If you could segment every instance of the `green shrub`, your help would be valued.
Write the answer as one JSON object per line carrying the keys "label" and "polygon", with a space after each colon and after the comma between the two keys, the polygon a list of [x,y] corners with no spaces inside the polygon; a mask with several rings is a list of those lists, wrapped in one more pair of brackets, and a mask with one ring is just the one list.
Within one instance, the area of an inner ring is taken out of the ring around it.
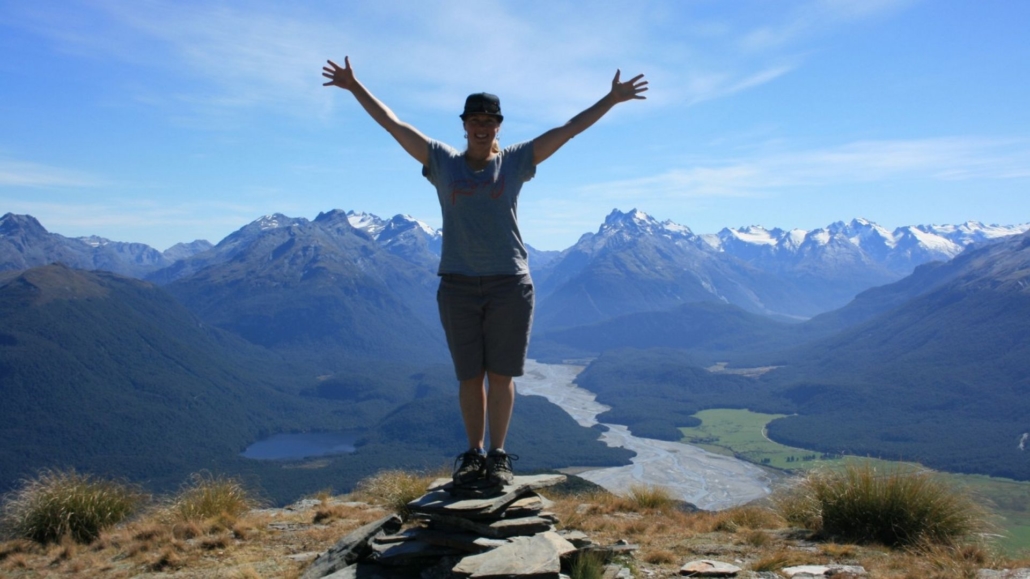
{"label": "green shrub", "polygon": [[257,502],[242,484],[236,479],[213,475],[209,473],[196,473],[190,476],[190,480],[172,500],[171,511],[174,516],[183,521],[202,521],[218,517],[234,519],[258,505]]}
{"label": "green shrub", "polygon": [[80,543],[89,543],[96,539],[101,531],[124,520],[136,511],[145,499],[145,495],[135,487],[124,483],[94,478],[87,474],[79,474],[73,469],[65,471],[48,469],[40,472],[36,478],[24,481],[21,487],[5,496],[2,511],[2,523],[8,534],[42,543],[59,542],[65,535]]}
{"label": "green shrub", "polygon": [[881,472],[868,464],[850,465],[839,471],[825,471],[812,474],[802,484],[803,492],[811,497],[819,511],[823,532],[828,535],[861,543],[877,543],[892,547],[909,546],[921,543],[938,544],[952,544],[982,529],[986,520],[983,511],[965,495],[950,487],[928,472],[903,472],[897,469]]}

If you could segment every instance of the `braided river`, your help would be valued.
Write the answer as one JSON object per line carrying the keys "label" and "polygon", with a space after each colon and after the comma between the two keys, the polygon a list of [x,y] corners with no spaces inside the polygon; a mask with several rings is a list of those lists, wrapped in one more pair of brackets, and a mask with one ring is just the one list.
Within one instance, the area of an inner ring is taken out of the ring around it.
{"label": "braided river", "polygon": [[[742,504],[769,494],[777,476],[755,465],[732,457],[715,454],[688,444],[635,437],[624,425],[602,424],[609,429],[600,438],[610,447],[623,447],[637,452],[630,465],[586,470],[575,474],[615,493],[626,494],[634,484],[663,487],[682,499],[706,510],[721,510]],[[528,359],[524,375],[516,380],[518,394],[542,396],[560,407],[581,425],[587,427],[598,424],[596,417],[610,407],[596,402],[594,394],[575,385],[574,380],[583,367],[540,363]]]}

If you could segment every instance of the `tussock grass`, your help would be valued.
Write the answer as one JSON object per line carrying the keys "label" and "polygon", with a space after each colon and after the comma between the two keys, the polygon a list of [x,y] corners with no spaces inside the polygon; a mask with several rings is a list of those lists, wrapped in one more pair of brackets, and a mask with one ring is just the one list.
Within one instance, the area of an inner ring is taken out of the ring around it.
{"label": "tussock grass", "polygon": [[573,560],[571,565],[569,574],[571,579],[602,579],[604,575],[605,564],[604,555],[593,551],[582,551],[577,554]]}
{"label": "tussock grass", "polygon": [[358,483],[354,494],[357,498],[393,511],[399,514],[402,518],[407,519],[410,513],[408,503],[422,496],[434,480],[440,478],[440,473],[416,473],[399,470],[387,470],[378,473]]}
{"label": "tussock grass", "polygon": [[740,535],[741,543],[757,548],[763,548],[767,547],[774,542],[774,539],[767,533],[761,530],[745,529]]}
{"label": "tussock grass", "polygon": [[5,497],[0,515],[0,524],[8,535],[32,540],[43,544],[59,542],[65,535],[80,543],[89,543],[95,540],[103,530],[124,520],[137,511],[147,497],[137,488],[126,483],[96,478],[70,470],[43,470],[33,479],[23,481],[22,486]]}
{"label": "tussock grass", "polygon": [[893,547],[903,547],[921,544],[951,545],[964,540],[985,528],[986,514],[970,498],[947,485],[929,472],[905,472],[898,470],[881,471],[869,465],[848,465],[843,470],[814,472],[803,480],[787,499],[778,502],[783,517],[789,521],[807,522],[806,527],[832,537],[859,543],[875,543]]}
{"label": "tussock grass", "polygon": [[712,523],[712,531],[735,532],[743,530],[776,529],[784,527],[784,521],[776,512],[764,507],[753,505],[744,505],[719,512],[714,515]]}
{"label": "tussock grass", "polygon": [[258,502],[244,486],[236,479],[204,473],[196,473],[191,476],[190,480],[171,501],[170,511],[179,522],[211,521],[219,528],[230,528],[239,516],[258,506]]}
{"label": "tussock grass", "polygon": [[676,554],[668,550],[662,549],[650,550],[643,553],[641,558],[648,563],[661,565],[664,564],[673,564],[679,562],[680,558],[676,556]]}
{"label": "tussock grass", "polygon": [[938,577],[958,577],[975,579],[980,569],[997,565],[999,562],[995,553],[980,544],[955,545],[923,544],[911,549],[913,556],[921,561],[927,567],[926,574]]}
{"label": "tussock grass", "polygon": [[645,485],[632,485],[630,489],[628,497],[635,508],[662,511],[672,510],[677,505],[678,501],[669,490],[659,486]]}
{"label": "tussock grass", "polygon": [[789,525],[813,531],[819,531],[822,527],[822,518],[820,504],[803,479],[796,484],[788,488],[778,490],[771,497],[772,506]]}

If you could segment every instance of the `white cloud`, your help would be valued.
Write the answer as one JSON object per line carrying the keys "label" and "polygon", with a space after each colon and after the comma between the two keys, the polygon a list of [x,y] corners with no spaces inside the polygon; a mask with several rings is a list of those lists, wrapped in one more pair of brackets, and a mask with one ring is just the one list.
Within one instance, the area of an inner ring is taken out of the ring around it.
{"label": "white cloud", "polygon": [[[865,13],[853,2],[804,2],[789,13],[792,19],[778,26],[753,30],[737,16],[693,15],[686,6],[645,3],[598,4],[585,11],[580,4],[530,1],[521,3],[429,1],[399,4],[368,1],[314,4],[171,2],[163,0],[132,2],[101,1],[75,4],[55,15],[25,9],[20,16],[26,27],[48,37],[73,56],[118,59],[165,74],[156,87],[132,86],[139,101],[187,108],[200,117],[241,114],[253,109],[306,117],[328,114],[339,95],[321,86],[320,69],[326,58],[352,55],[356,71],[375,93],[389,95],[389,102],[416,111],[451,112],[464,93],[489,89],[544,124],[565,120],[604,94],[616,67],[628,75],[643,71],[652,82],[651,106],[681,106],[719,98],[771,82],[799,66],[798,57],[768,48],[780,46],[810,27],[814,12],[834,13],[831,22],[842,23],[846,14]],[[683,30],[661,29],[664,12],[678,10]],[[766,47],[758,53],[739,50],[740,45]],[[774,41],[748,39],[764,36],[780,38]],[[875,5],[890,6],[898,2],[882,0]]]}
{"label": "white cloud", "polygon": [[780,21],[761,25],[740,36],[739,45],[744,50],[758,53],[782,48],[812,36],[822,34],[869,19],[893,13],[919,0],[809,0],[804,2],[784,3],[777,4],[783,15]]}
{"label": "white cloud", "polygon": [[774,190],[808,187],[832,187],[852,184],[907,179],[934,181],[1030,179],[1030,141],[1023,139],[953,138],[910,140],[860,141],[826,149],[780,152],[708,165],[700,163],[684,168],[674,168],[654,176],[596,184],[580,188],[580,192],[593,198],[599,197],[617,199],[630,196],[660,200],[706,197],[743,197],[764,195]]}
{"label": "white cloud", "polygon": [[203,239],[216,243],[228,234],[255,219],[259,214],[255,208],[238,204],[215,202],[161,203],[152,201],[114,198],[68,202],[59,202],[31,199],[0,199],[6,210],[13,213],[33,215],[47,230],[71,237],[96,235],[117,241],[145,243],[161,250],[180,242]]}
{"label": "white cloud", "polygon": [[32,162],[0,159],[0,186],[35,188],[93,188],[107,184],[105,180],[99,177],[82,172],[60,168]]}

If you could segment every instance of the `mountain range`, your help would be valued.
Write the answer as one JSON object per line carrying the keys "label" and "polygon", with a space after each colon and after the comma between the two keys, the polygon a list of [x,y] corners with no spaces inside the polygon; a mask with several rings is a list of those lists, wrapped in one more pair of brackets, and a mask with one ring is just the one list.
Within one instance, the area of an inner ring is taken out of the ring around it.
{"label": "mountain range", "polygon": [[[613,211],[595,233],[585,233],[575,245],[560,252],[529,250],[538,290],[537,327],[542,330],[579,326],[631,313],[662,310],[697,301],[718,301],[763,315],[800,320],[841,307],[863,290],[902,279],[922,263],[949,260],[969,245],[1026,231],[1030,224],[1002,226],[969,222],[959,225],[917,225],[888,230],[860,218],[809,231],[773,229],[751,226],[700,235],[671,221],[659,222],[641,211]],[[291,271],[321,271],[327,262],[350,262],[351,271],[367,266],[360,260],[376,254],[373,276],[386,283],[406,279],[379,293],[413,306],[414,318],[435,328],[435,308],[425,287],[432,285],[441,245],[440,232],[409,216],[398,215],[387,220],[368,213],[333,211],[321,214],[312,221],[277,214],[260,218],[212,246],[206,240],[177,245],[162,253],[141,244],[114,242],[95,237],[72,239],[48,232],[31,216],[7,214],[0,219],[0,270],[21,269],[57,262],[79,269],[104,269],[166,285],[195,275],[207,268],[245,259],[246,252],[263,251],[275,243],[276,261],[289,252],[291,264],[306,263],[313,269]],[[283,246],[291,231],[303,236],[319,228],[317,241]],[[323,251],[330,247],[336,257],[295,255],[291,247]],[[364,258],[349,253],[360,245]],[[262,236],[281,240],[255,241]]]}
{"label": "mountain range", "polygon": [[[421,235],[385,226],[378,234],[395,233],[388,250],[363,229],[354,228],[342,210],[319,214],[314,220],[276,215],[264,217],[231,234],[209,250],[190,257],[150,276],[205,321],[244,337],[251,342],[278,350],[290,350],[328,368],[338,368],[359,359],[404,360],[415,362],[447,360],[434,299],[436,276],[432,269],[412,265],[424,261],[428,246]],[[396,255],[395,251],[408,256],[413,262]],[[405,247],[404,240],[416,241]]]}
{"label": "mountain range", "polygon": [[[660,222],[640,211],[613,211],[599,228],[562,252],[530,251],[539,302],[531,357],[593,360],[580,381],[614,409],[604,421],[627,424],[638,434],[672,438],[699,408],[728,405],[793,415],[770,424],[771,438],[806,448],[918,458],[940,468],[1030,478],[1030,468],[1011,456],[1010,439],[1030,430],[1022,400],[1027,389],[1028,225],[909,226],[891,231],[859,219],[807,232],[748,227],[701,235],[673,222]],[[190,397],[211,389],[211,408],[224,405],[234,430],[213,434],[226,442],[216,450],[222,464],[258,436],[294,428],[323,427],[348,414],[370,428],[359,470],[377,468],[381,452],[411,458],[457,436],[428,430],[408,440],[403,432],[411,417],[450,410],[448,358],[433,299],[441,233],[403,214],[387,220],[370,214],[332,210],[310,220],[275,214],[256,219],[220,241],[178,245],[166,251],[94,238],[73,239],[50,233],[32,216],[4,215],[0,226],[0,391],[18,413],[0,428],[0,466],[22,475],[25,456],[44,457],[48,444],[67,444],[71,454],[124,472],[145,449],[122,450],[122,463],[102,451],[116,437],[129,438],[134,419],[169,429],[169,418],[196,434],[211,413],[159,415],[163,404],[191,411]],[[157,444],[158,430],[146,430],[144,445],[169,451],[178,466],[161,471],[160,460],[139,463],[166,476],[215,459]],[[774,368],[757,379],[719,374],[705,369],[716,362]],[[234,465],[290,489],[299,477],[248,463]],[[76,406],[82,409],[95,436],[71,427]],[[111,404],[126,409],[109,428],[100,417]],[[358,471],[336,462],[325,473],[348,478]],[[596,462],[625,459],[594,448]],[[543,445],[559,419],[540,426]],[[562,437],[583,436],[571,423]],[[58,433],[57,438],[37,440],[40,432]],[[974,439],[986,445],[981,453],[970,448]],[[34,440],[31,450],[10,441]]]}
{"label": "mountain range", "polygon": [[971,245],[951,261],[926,263],[901,281],[864,291],[847,306],[800,323],[789,324],[754,315],[725,304],[691,304],[665,312],[636,313],[588,326],[544,333],[539,348],[552,354],[595,358],[578,382],[599,396],[597,400],[614,408],[598,420],[626,424],[638,435],[679,440],[679,426],[689,425],[693,414],[706,408],[741,408],[787,415],[768,424],[768,437],[783,444],[834,454],[843,453],[919,461],[934,468],[1030,480],[1030,459],[1017,444],[1030,429],[1030,330],[1030,232]]}
{"label": "mountain range", "polygon": [[986,226],[972,221],[960,226],[909,226],[890,232],[860,218],[811,231],[767,229],[756,226],[723,230],[717,234],[697,235],[688,228],[670,221],[660,222],[640,211],[621,212],[613,211],[595,234],[587,234],[542,270],[541,285],[545,299],[541,301],[539,321],[543,330],[577,326],[634,312],[657,311],[700,300],[720,301],[759,314],[799,320],[843,306],[863,290],[900,279],[924,262],[950,259],[970,244],[1027,231],[1030,225]]}
{"label": "mountain range", "polygon": [[58,262],[76,269],[108,271],[131,277],[140,278],[169,266],[177,261],[209,249],[212,244],[203,240],[177,244],[162,253],[143,243],[116,242],[96,236],[69,238],[47,231],[33,216],[8,213],[0,218],[0,271],[26,269]]}

